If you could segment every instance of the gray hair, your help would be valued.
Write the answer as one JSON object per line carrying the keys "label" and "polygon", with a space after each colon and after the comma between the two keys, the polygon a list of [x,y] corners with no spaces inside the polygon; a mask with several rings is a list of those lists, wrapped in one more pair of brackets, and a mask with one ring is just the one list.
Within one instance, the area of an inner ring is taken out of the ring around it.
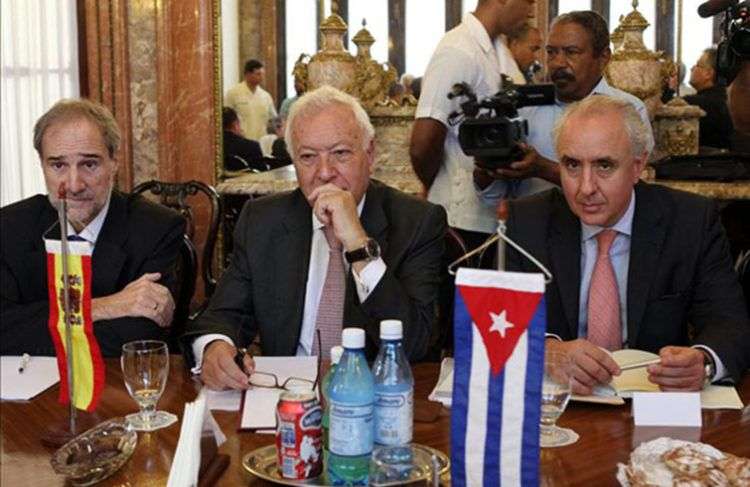
{"label": "gray hair", "polygon": [[374,138],[375,131],[367,113],[356,98],[333,87],[324,85],[301,96],[292,106],[288,114],[285,132],[285,136],[292,159],[297,159],[297,146],[294,134],[295,127],[299,122],[321,112],[325,109],[337,106],[341,106],[350,108],[357,124],[360,128],[363,135],[363,148],[367,148]]}
{"label": "gray hair", "polygon": [[42,141],[45,131],[52,125],[59,122],[75,120],[83,118],[91,122],[99,128],[110,158],[113,158],[120,145],[121,135],[118,125],[108,108],[101,104],[87,99],[62,99],[56,103],[43,115],[36,122],[33,133],[33,144],[40,158],[42,158]]}
{"label": "gray hair", "polygon": [[553,130],[553,139],[556,152],[559,159],[560,151],[560,137],[563,128],[572,117],[583,115],[610,115],[614,112],[620,115],[631,145],[632,155],[638,157],[648,152],[648,134],[650,129],[646,125],[632,103],[624,99],[595,94],[587,97],[570,105],[556,123]]}

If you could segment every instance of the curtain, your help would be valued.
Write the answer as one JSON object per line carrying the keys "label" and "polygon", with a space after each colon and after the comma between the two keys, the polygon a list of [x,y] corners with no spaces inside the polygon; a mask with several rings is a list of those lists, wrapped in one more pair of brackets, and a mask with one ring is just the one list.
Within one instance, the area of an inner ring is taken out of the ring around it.
{"label": "curtain", "polygon": [[0,207],[38,193],[46,193],[39,159],[33,147],[33,126],[37,119],[59,99],[79,96],[77,24],[75,0],[1,0],[0,5],[0,15],[2,36],[1,53],[2,75],[0,169]]}

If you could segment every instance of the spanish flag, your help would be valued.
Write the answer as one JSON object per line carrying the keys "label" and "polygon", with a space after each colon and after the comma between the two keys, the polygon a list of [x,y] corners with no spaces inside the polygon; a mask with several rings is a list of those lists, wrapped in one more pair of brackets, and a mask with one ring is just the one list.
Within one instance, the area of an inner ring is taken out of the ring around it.
{"label": "spanish flag", "polygon": [[95,410],[105,382],[105,367],[98,344],[94,335],[91,311],[91,263],[92,247],[88,242],[74,241],[67,241],[68,251],[67,265],[69,289],[69,313],[68,320],[70,324],[72,350],[67,350],[64,304],[64,280],[62,248],[62,241],[44,239],[47,253],[47,270],[49,301],[49,329],[55,346],[59,371],[61,379],[60,402],[67,405],[69,399],[67,367],[67,355],[71,355],[73,375],[73,404],[76,408],[90,412]]}

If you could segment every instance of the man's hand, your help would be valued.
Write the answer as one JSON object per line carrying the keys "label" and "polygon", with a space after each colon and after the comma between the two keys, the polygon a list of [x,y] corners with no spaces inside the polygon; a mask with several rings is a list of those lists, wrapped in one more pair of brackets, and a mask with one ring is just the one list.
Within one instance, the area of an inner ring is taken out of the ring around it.
{"label": "man's hand", "polygon": [[314,213],[319,220],[326,225],[332,227],[335,235],[347,252],[363,247],[368,238],[367,234],[361,224],[357,210],[357,203],[351,193],[329,183],[318,187],[310,193],[309,198]]}
{"label": "man's hand", "polygon": [[666,346],[661,349],[659,354],[661,359],[660,363],[648,367],[649,381],[659,385],[662,391],[700,391],[704,384],[704,354],[700,349],[686,347]]}
{"label": "man's hand", "polygon": [[143,317],[153,320],[159,327],[167,327],[171,325],[175,304],[169,290],[157,282],[161,277],[161,273],[146,273],[126,286],[123,290],[111,295],[92,300],[92,317],[93,321],[126,317]]}
{"label": "man's hand", "polygon": [[[525,156],[521,160],[513,162],[508,166],[503,168],[491,169],[483,167],[478,163],[479,170],[484,172],[490,177],[494,179],[509,180],[516,180],[534,177],[542,178],[557,185],[560,185],[559,164],[542,157],[533,147],[523,144],[521,146]],[[475,181],[477,181],[477,177],[475,173]]]}
{"label": "man's hand", "polygon": [[573,394],[586,395],[592,394],[594,385],[609,383],[614,375],[620,375],[620,369],[611,356],[604,350],[583,339],[578,339],[571,341],[561,341],[549,337],[546,341],[546,348],[550,351],[557,351],[566,354],[571,362],[572,390]]}
{"label": "man's hand", "polygon": [[254,369],[254,361],[250,355],[245,355],[243,363],[244,371],[239,368],[234,360],[237,353],[237,349],[229,343],[223,340],[215,340],[207,345],[203,354],[203,359],[200,377],[203,383],[211,389],[220,390],[229,388],[243,390],[249,388],[249,375],[253,373]]}

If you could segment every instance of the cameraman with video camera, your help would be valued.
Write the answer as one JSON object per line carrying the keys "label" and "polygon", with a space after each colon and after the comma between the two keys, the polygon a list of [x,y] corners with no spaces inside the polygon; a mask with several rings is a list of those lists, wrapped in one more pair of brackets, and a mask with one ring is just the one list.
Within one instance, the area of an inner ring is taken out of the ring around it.
{"label": "cameraman with video camera", "polygon": [[510,52],[499,37],[520,27],[529,17],[534,0],[480,0],[475,11],[465,15],[460,25],[445,34],[433,54],[425,73],[410,144],[410,155],[414,170],[426,189],[429,201],[443,205],[447,211],[449,225],[456,229],[470,248],[476,247],[495,231],[497,223],[493,205],[482,204],[475,191],[472,174],[476,162],[461,150],[458,139],[458,127],[448,124],[448,116],[459,107],[458,100],[450,100],[446,96],[454,84],[465,82],[482,99],[500,90],[501,75],[518,69]]}
{"label": "cameraman with video camera", "polygon": [[560,183],[560,176],[552,138],[552,130],[568,104],[596,94],[602,94],[624,99],[633,104],[649,130],[646,147],[650,153],[653,148],[654,141],[647,110],[644,104],[636,97],[609,85],[603,76],[604,70],[610,58],[609,34],[606,22],[600,15],[592,11],[575,11],[557,17],[552,22],[546,47],[548,71],[555,88],[555,103],[550,105],[525,107],[519,110],[520,116],[527,121],[529,133],[523,146],[526,157],[498,168],[476,167],[474,177],[480,199],[489,205],[496,205],[502,199],[513,199],[542,191]]}

